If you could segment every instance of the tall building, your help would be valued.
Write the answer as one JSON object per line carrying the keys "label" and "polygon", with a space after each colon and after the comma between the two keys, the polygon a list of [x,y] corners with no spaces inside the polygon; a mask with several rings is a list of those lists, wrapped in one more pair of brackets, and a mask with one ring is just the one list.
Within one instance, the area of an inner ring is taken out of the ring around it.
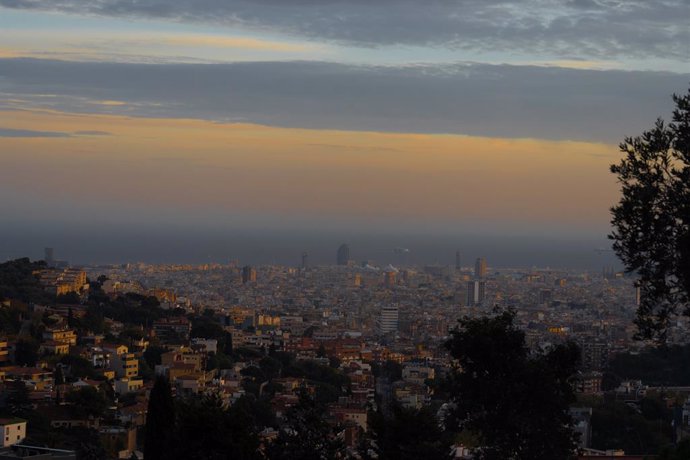
{"label": "tall building", "polygon": [[380,333],[384,335],[394,332],[397,332],[398,328],[399,318],[399,311],[398,307],[390,306],[383,306],[380,313],[380,317],[378,323],[378,328]]}
{"label": "tall building", "polygon": [[552,299],[552,290],[548,289],[541,289],[539,293],[539,304],[541,305],[545,305],[550,303]]}
{"label": "tall building", "polygon": [[306,269],[308,266],[308,254],[305,250],[302,254],[301,263],[301,267],[302,269]]}
{"label": "tall building", "polygon": [[485,278],[488,272],[486,259],[484,258],[477,258],[475,264],[475,273],[474,273],[476,278]]}
{"label": "tall building", "polygon": [[337,255],[337,265],[348,265],[350,258],[350,249],[348,245],[347,244],[343,244],[338,248]]}
{"label": "tall building", "polygon": [[485,281],[473,280],[475,281],[468,281],[467,285],[466,304],[467,306],[471,306],[480,305],[484,303],[485,297]]}
{"label": "tall building", "polygon": [[44,262],[45,260],[47,266],[53,266],[54,264],[54,249],[47,246],[44,250]]}
{"label": "tall building", "polygon": [[248,265],[243,267],[242,272],[242,280],[243,284],[246,284],[250,282],[254,283],[257,279],[257,274],[256,270],[252,267]]}
{"label": "tall building", "polygon": [[455,269],[458,271],[462,270],[461,269],[461,254],[459,250],[457,250],[455,254]]}

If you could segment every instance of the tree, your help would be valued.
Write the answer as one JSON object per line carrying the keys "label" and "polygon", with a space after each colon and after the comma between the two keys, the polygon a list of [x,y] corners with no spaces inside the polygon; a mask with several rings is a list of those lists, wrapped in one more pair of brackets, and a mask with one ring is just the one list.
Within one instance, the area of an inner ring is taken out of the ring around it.
{"label": "tree", "polygon": [[526,346],[524,333],[513,324],[515,314],[510,310],[491,317],[461,319],[446,346],[459,365],[451,374],[446,385],[452,404],[445,421],[448,429],[461,431],[478,439],[474,458],[478,460],[526,460],[540,458],[554,458],[565,459],[572,456],[576,444],[567,407],[575,400],[571,380],[577,369],[579,350],[574,344],[557,346],[547,353],[531,354]]}
{"label": "tree", "polygon": [[669,324],[678,315],[690,316],[690,91],[685,96],[673,95],[676,106],[671,123],[667,124],[659,118],[653,128],[634,138],[628,137],[620,145],[620,151],[626,155],[619,163],[611,166],[612,173],[616,174],[621,187],[622,195],[619,203],[611,209],[613,230],[609,237],[614,241],[613,249],[625,265],[628,272],[636,275],[641,293],[641,302],[637,312],[636,324],[639,330],[638,337],[664,342]]}
{"label": "tree", "polygon": [[435,415],[430,408],[426,407],[419,410],[402,407],[398,404],[394,404],[389,417],[380,412],[370,412],[369,435],[376,444],[364,442],[360,448],[360,453],[365,459],[370,457],[370,451],[375,452],[377,458],[384,460],[430,458],[437,459],[450,458],[451,435],[441,427]]}
{"label": "tree", "polygon": [[266,452],[269,459],[276,460],[289,460],[293,459],[312,460],[330,460],[344,457],[344,445],[336,436],[336,429],[330,426],[323,417],[324,408],[319,405],[303,390],[300,394],[299,403],[288,411],[286,423],[282,428],[276,440],[268,446]]}
{"label": "tree", "polygon": [[34,366],[38,359],[38,355],[39,345],[34,339],[21,339],[16,342],[15,347],[15,364],[22,366]]}
{"label": "tree", "polygon": [[228,409],[216,393],[178,400],[177,411],[178,428],[175,437],[175,447],[174,452],[169,452],[166,458],[173,459],[188,459],[192,458],[211,459],[256,460],[262,458],[259,450],[260,444],[257,428],[253,414],[245,410],[238,410],[233,407]]}
{"label": "tree", "polygon": [[156,460],[169,458],[173,433],[175,428],[175,410],[170,385],[167,379],[163,377],[158,377],[155,382],[150,394],[147,412],[147,419],[145,429],[145,458],[151,460]]}
{"label": "tree", "polygon": [[108,405],[108,403],[104,395],[95,388],[88,386],[86,387],[72,391],[66,395],[67,402],[72,403],[70,407],[73,414],[78,417],[93,417],[97,418],[102,416]]}

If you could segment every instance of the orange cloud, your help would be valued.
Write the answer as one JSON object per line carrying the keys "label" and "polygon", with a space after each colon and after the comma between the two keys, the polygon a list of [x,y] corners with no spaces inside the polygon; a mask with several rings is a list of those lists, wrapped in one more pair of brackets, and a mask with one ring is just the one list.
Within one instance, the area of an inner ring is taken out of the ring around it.
{"label": "orange cloud", "polygon": [[105,137],[90,136],[54,139],[0,138],[0,182],[18,193],[31,190],[53,198],[96,201],[157,208],[206,209],[227,213],[238,212],[285,213],[455,221],[510,221],[535,225],[556,224],[576,227],[608,225],[608,208],[617,198],[617,186],[607,167],[618,158],[616,146],[594,143],[545,141],[530,139],[498,139],[460,136],[283,129],[246,124],[220,124],[196,120],[153,119],[29,112],[3,112],[8,128],[63,132],[106,131],[114,135]]}

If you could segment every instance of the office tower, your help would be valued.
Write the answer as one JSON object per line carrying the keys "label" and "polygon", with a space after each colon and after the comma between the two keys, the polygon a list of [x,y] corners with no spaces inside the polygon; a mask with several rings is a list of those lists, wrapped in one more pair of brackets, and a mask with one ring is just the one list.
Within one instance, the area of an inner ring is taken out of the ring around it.
{"label": "office tower", "polygon": [[458,271],[462,270],[461,269],[461,255],[459,250],[457,250],[455,254],[455,269]]}
{"label": "office tower", "polygon": [[475,264],[475,277],[478,278],[482,278],[486,277],[487,273],[487,266],[486,259],[484,258],[477,258]]}
{"label": "office tower", "polygon": [[348,265],[350,258],[350,249],[348,245],[347,244],[343,244],[338,248],[337,255],[337,265]]}
{"label": "office tower", "polygon": [[394,332],[397,332],[398,328],[399,316],[399,311],[397,307],[391,306],[384,306],[381,310],[378,325],[379,332],[383,335]]}
{"label": "office tower", "polygon": [[390,288],[395,286],[396,284],[397,272],[393,270],[388,270],[384,272],[384,283],[386,287]]}
{"label": "office tower", "polygon": [[484,302],[485,296],[485,281],[474,280],[467,283],[466,306],[473,306],[480,305]]}
{"label": "office tower", "polygon": [[254,283],[257,279],[257,274],[256,270],[252,267],[248,265],[243,267],[242,272],[242,280],[243,284],[246,284],[250,282]]}
{"label": "office tower", "polygon": [[54,260],[54,249],[47,246],[44,250],[44,261],[46,262],[47,266],[53,266],[55,261]]}
{"label": "office tower", "polygon": [[308,254],[306,251],[302,253],[301,263],[301,267],[302,269],[306,269],[308,266]]}

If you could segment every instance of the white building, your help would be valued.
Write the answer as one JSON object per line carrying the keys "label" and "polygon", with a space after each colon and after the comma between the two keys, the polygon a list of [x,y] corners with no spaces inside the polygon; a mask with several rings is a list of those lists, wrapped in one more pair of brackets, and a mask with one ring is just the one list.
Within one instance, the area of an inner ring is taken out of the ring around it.
{"label": "white building", "polygon": [[7,447],[22,442],[26,437],[27,421],[17,418],[2,418],[0,421],[0,428],[3,432],[2,447]]}
{"label": "white building", "polygon": [[398,331],[399,316],[399,308],[392,306],[386,306],[382,307],[378,324],[379,332],[384,335],[389,333],[393,333]]}

